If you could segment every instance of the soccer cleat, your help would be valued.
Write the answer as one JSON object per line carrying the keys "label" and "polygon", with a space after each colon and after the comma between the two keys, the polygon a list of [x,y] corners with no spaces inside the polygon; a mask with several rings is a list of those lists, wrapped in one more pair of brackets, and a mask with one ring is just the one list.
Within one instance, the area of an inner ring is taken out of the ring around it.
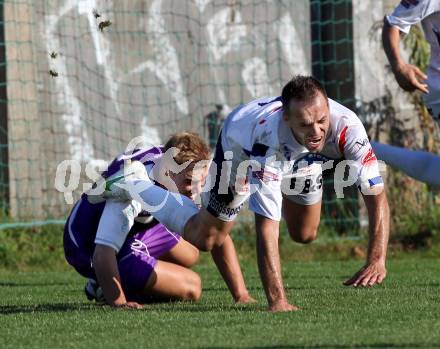
{"label": "soccer cleat", "polygon": [[[122,200],[120,201],[133,200],[127,187],[126,181],[130,179],[139,179],[147,181],[150,181],[145,166],[139,161],[135,161],[129,162],[127,161],[124,167],[112,175],[107,178],[101,178],[92,189],[87,192],[88,201],[93,204],[102,202],[107,199]],[[104,190],[99,194],[93,193],[98,189],[96,188],[104,186]]]}
{"label": "soccer cleat", "polygon": [[91,301],[95,300],[96,302],[101,303],[105,302],[105,300],[102,289],[97,282],[93,279],[88,279],[84,288],[84,291],[88,300]]}

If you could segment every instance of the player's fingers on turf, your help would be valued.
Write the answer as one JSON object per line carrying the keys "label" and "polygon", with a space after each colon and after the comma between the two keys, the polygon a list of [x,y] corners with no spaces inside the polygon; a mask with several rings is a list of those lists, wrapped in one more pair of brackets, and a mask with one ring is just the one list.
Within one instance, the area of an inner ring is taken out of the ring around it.
{"label": "player's fingers on turf", "polygon": [[257,300],[252,297],[247,298],[244,302],[244,303],[249,304],[257,303]]}
{"label": "player's fingers on turf", "polygon": [[382,283],[386,276],[386,273],[382,273],[378,275],[377,283],[380,284]]}
{"label": "player's fingers on turf", "polygon": [[257,303],[257,300],[256,300],[250,296],[246,296],[248,297],[242,297],[236,300],[236,304],[248,304]]}
{"label": "player's fingers on turf", "polygon": [[344,285],[348,286],[353,285],[354,285],[354,284],[359,278],[362,275],[363,271],[362,269],[361,271],[359,271],[355,274],[349,279],[344,282]]}
{"label": "player's fingers on turf", "polygon": [[355,282],[355,286],[358,286],[365,287],[369,286],[370,281],[374,276],[374,274],[370,272],[368,272],[364,274]]}
{"label": "player's fingers on turf", "polygon": [[126,308],[135,309],[141,309],[144,307],[140,304],[135,302],[127,302],[125,305]]}
{"label": "player's fingers on turf", "polygon": [[370,268],[367,268],[362,270],[357,279],[353,284],[354,287],[360,286],[364,287],[368,285],[368,283],[371,278],[375,273],[375,271]]}
{"label": "player's fingers on turf", "polygon": [[368,282],[367,286],[371,287],[375,285],[376,283],[377,285],[377,279],[378,281],[379,274],[374,274],[370,279]]}
{"label": "player's fingers on turf", "polygon": [[364,287],[367,285],[368,281],[370,278],[370,273],[367,268],[367,270],[364,270],[362,274],[360,275],[359,276],[357,280],[355,281],[354,286],[360,286]]}

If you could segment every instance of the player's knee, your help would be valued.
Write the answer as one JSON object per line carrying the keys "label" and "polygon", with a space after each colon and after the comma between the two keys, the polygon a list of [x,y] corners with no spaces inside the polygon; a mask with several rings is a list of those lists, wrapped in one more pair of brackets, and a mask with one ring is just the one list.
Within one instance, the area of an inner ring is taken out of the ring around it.
{"label": "player's knee", "polygon": [[185,300],[192,301],[196,301],[200,300],[202,291],[202,284],[201,279],[199,275],[195,273],[192,273],[191,277],[188,278],[184,297],[182,298]]}
{"label": "player's knee", "polygon": [[296,242],[304,244],[308,244],[316,240],[317,236],[317,228],[300,228],[302,229],[291,231],[290,229],[289,231],[291,238]]}

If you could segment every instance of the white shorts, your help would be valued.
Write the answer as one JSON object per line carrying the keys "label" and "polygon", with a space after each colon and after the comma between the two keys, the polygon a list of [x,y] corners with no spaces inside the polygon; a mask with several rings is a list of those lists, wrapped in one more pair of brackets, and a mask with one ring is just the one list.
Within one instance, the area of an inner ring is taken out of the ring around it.
{"label": "white shorts", "polygon": [[[302,169],[294,169],[291,179],[288,177],[283,179],[283,186],[288,185],[288,190],[283,189],[283,197],[295,203],[302,205],[311,205],[322,201],[323,188],[322,165],[313,163]],[[308,157],[316,156],[316,154],[308,154]]]}
{"label": "white shorts", "polygon": [[[237,170],[243,157],[242,149],[229,145],[221,135],[217,143],[214,158],[210,170],[210,181],[215,181],[210,191],[202,193],[202,205],[214,216],[223,221],[233,221],[243,206],[244,202],[250,197],[249,210],[275,220],[281,220],[281,210],[283,197],[302,205],[311,205],[321,201],[323,192],[322,185],[322,165],[313,161],[324,161],[329,160],[318,154],[309,154],[302,159],[310,163],[304,168],[293,168],[292,174],[284,174],[281,183],[271,182],[264,184],[267,193],[255,192],[251,195],[248,184],[254,182],[254,172],[248,171],[246,175]],[[221,184],[226,172],[222,174],[222,164],[225,159],[224,153],[228,151],[234,152],[234,159],[231,163],[229,182],[225,185]]]}

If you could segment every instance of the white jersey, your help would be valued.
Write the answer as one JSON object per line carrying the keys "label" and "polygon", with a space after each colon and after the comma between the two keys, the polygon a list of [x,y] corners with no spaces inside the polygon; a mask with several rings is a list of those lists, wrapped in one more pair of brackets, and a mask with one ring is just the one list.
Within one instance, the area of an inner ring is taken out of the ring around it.
{"label": "white jersey", "polygon": [[389,24],[398,27],[402,32],[407,34],[410,30],[411,26],[421,22],[426,40],[430,43],[431,53],[430,62],[428,68],[428,78],[427,82],[430,92],[425,98],[425,101],[428,106],[440,104],[440,0],[419,0],[417,5],[402,4],[402,2],[397,6],[392,14],[386,17]]}
{"label": "white jersey", "polygon": [[[271,97],[256,100],[235,109],[226,119],[221,136],[221,144],[217,146],[214,162],[219,167],[224,159],[218,155],[224,153],[224,158],[229,161],[228,151],[232,152],[232,165],[230,183],[236,186],[224,198],[211,192],[208,203],[205,199],[204,206],[212,213],[224,220],[232,220],[238,211],[243,200],[235,200],[236,196],[246,197],[246,190],[249,190],[251,210],[266,217],[277,220],[281,219],[281,207],[283,195],[293,201],[306,205],[318,202],[322,195],[322,165],[329,160],[343,159],[351,160],[355,170],[356,183],[361,189],[383,184],[378,168],[377,160],[371,147],[365,130],[361,122],[353,112],[329,98],[330,114],[330,126],[323,150],[319,153],[311,153],[302,145],[297,142],[290,129],[283,119],[282,103],[280,98]],[[253,165],[250,171],[249,166],[250,159],[261,166]],[[248,189],[244,186],[239,186],[249,181],[252,186]],[[219,177],[224,178],[224,172]]]}

